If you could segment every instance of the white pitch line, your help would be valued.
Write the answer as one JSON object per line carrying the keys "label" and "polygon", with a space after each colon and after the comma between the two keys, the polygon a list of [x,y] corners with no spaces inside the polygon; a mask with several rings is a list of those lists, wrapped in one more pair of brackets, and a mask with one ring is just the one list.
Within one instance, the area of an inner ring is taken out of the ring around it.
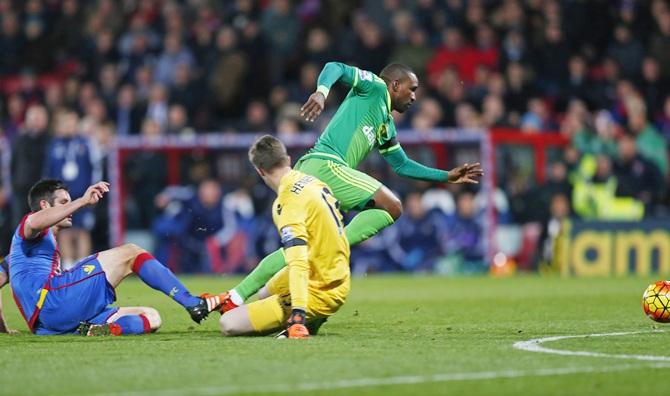
{"label": "white pitch line", "polygon": [[406,385],[429,383],[483,380],[506,378],[535,377],[555,376],[588,373],[606,373],[648,368],[662,369],[670,367],[669,363],[642,363],[600,367],[573,367],[549,368],[530,370],[511,370],[438,374],[430,375],[404,376],[351,379],[323,382],[283,384],[265,385],[239,385],[208,387],[203,387],[154,390],[144,390],[124,392],[94,393],[87,393],[87,396],[149,396],[153,395],[168,396],[174,395],[178,396],[186,394],[193,395],[220,395],[258,393],[284,393],[371,387],[377,386]]}
{"label": "white pitch line", "polygon": [[657,361],[670,362],[670,356],[643,355],[631,354],[615,354],[586,351],[575,351],[555,349],[542,346],[541,344],[548,342],[553,342],[561,340],[579,338],[602,337],[623,336],[628,335],[648,333],[660,333],[664,330],[658,330],[656,331],[646,331],[624,332],[604,333],[580,335],[560,336],[546,337],[517,342],[513,344],[514,348],[519,350],[568,356],[578,356],[597,357],[615,359],[628,359],[644,361]]}

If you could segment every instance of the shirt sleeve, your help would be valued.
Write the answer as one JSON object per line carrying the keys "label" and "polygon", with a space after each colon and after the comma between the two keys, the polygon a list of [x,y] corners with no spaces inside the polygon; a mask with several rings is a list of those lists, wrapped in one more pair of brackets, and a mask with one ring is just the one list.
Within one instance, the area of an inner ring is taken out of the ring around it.
{"label": "shirt sleeve", "polygon": [[396,174],[414,179],[427,181],[444,182],[448,182],[448,172],[443,170],[429,167],[419,163],[409,158],[395,138],[393,138],[380,147],[379,151],[385,160],[392,168]]}
{"label": "shirt sleeve", "polygon": [[[25,231],[25,224],[32,212],[24,216],[19,225],[18,232],[19,237],[24,240],[28,240],[28,238],[26,238]],[[39,239],[45,236],[49,230],[50,229],[46,228],[42,230],[33,238],[30,239],[34,240]]]}
{"label": "shirt sleeve", "polygon": [[292,308],[307,309],[309,269],[308,256],[308,239],[306,227],[306,214],[303,206],[297,204],[297,202],[280,202],[278,209],[279,214],[276,218],[276,225],[280,235],[284,253],[289,273],[289,289],[291,296]]}
{"label": "shirt sleeve", "polygon": [[339,81],[352,88],[358,94],[363,95],[367,95],[383,91],[381,87],[385,87],[383,80],[370,71],[362,70],[356,67],[337,62],[328,62],[321,71],[317,81],[317,92],[321,92],[326,98],[332,86]]}

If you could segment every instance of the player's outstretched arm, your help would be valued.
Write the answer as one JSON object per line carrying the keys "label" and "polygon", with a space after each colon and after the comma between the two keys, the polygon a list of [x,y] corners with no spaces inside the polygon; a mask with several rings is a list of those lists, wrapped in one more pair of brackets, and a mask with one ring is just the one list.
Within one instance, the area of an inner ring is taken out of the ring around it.
{"label": "player's outstretched arm", "polygon": [[55,205],[36,212],[30,215],[26,220],[23,231],[26,239],[31,239],[37,236],[40,232],[57,224],[64,219],[83,207],[97,204],[104,194],[109,192],[109,183],[105,182],[98,182],[87,189],[83,196],[63,205]]}
{"label": "player's outstretched arm", "polygon": [[307,338],[309,334],[305,326],[305,314],[308,301],[308,286],[310,269],[308,259],[308,235],[305,223],[305,212],[303,207],[299,207],[295,204],[284,203],[282,213],[274,220],[280,233],[284,254],[288,268],[289,290],[291,297],[292,313],[287,324],[288,338]]}
{"label": "player's outstretched arm", "polygon": [[[6,322],[4,315],[2,303],[2,297],[0,293],[0,333],[16,333],[16,331],[12,330],[7,327]],[[6,273],[0,270],[0,290],[8,283],[8,277]]]}
{"label": "player's outstretched arm", "polygon": [[325,101],[332,86],[338,81],[350,86],[355,85],[356,79],[356,68],[337,62],[328,62],[321,71],[317,81],[317,90],[311,95],[307,101],[301,108],[301,116],[310,122],[316,120],[323,110],[325,105]]}
{"label": "player's outstretched arm", "polygon": [[476,179],[484,175],[479,163],[462,165],[449,171],[442,170],[426,166],[413,160],[408,157],[400,145],[394,139],[381,147],[379,151],[383,157],[392,168],[396,174],[401,176],[420,180],[438,182],[461,183],[479,183]]}

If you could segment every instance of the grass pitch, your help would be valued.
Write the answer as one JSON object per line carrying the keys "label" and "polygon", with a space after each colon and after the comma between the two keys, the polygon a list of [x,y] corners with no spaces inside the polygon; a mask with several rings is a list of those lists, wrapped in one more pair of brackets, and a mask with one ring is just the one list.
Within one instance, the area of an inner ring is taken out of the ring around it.
{"label": "grass pitch", "polygon": [[[191,322],[183,308],[134,279],[128,279],[117,291],[120,306],[154,305],[163,315],[164,327],[155,335],[127,337],[87,338],[76,336],[37,337],[29,334],[6,287],[1,293],[10,326],[23,332],[17,336],[0,335],[0,395],[217,395],[221,394],[418,395],[444,394],[457,395],[624,395],[657,393],[670,374],[670,327],[653,323],[642,314],[641,294],[652,279],[631,278],[605,279],[571,279],[520,277],[507,279],[414,277],[391,276],[354,279],[348,303],[323,327],[320,335],[307,341],[277,340],[270,337],[225,339],[219,335],[217,315],[198,326]],[[607,337],[574,338],[543,344],[547,348],[572,351],[586,351],[614,355],[652,355],[660,357],[655,361],[643,361],[618,357],[571,356],[514,350],[513,343],[542,337],[638,331],[642,333]],[[193,277],[183,279],[193,292],[220,291],[232,286],[237,279]]]}

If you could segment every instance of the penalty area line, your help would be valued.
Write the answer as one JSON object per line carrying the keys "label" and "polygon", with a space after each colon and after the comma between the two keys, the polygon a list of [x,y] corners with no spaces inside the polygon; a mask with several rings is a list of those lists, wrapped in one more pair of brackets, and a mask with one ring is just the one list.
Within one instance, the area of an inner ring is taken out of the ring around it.
{"label": "penalty area line", "polygon": [[664,333],[663,329],[653,331],[642,331],[622,332],[602,333],[578,335],[558,336],[539,338],[514,343],[513,348],[520,350],[532,352],[544,353],[567,356],[581,356],[614,359],[624,359],[645,361],[670,362],[670,356],[645,355],[635,354],[616,354],[587,351],[575,351],[551,348],[549,348],[541,345],[545,343],[569,339],[584,338],[611,337],[641,334],[647,334]]}
{"label": "penalty area line", "polygon": [[661,369],[670,367],[670,363],[639,363],[610,366],[596,367],[573,367],[551,368],[528,370],[511,370],[451,373],[428,375],[404,376],[350,379],[320,382],[265,385],[237,385],[206,387],[197,387],[130,391],[98,393],[87,393],[88,396],[122,396],[181,395],[185,394],[206,396],[211,395],[245,394],[252,393],[278,393],[301,392],[382,386],[424,384],[422,383],[443,383],[450,382],[516,378],[527,377],[542,377],[592,373],[605,373],[650,368]]}

